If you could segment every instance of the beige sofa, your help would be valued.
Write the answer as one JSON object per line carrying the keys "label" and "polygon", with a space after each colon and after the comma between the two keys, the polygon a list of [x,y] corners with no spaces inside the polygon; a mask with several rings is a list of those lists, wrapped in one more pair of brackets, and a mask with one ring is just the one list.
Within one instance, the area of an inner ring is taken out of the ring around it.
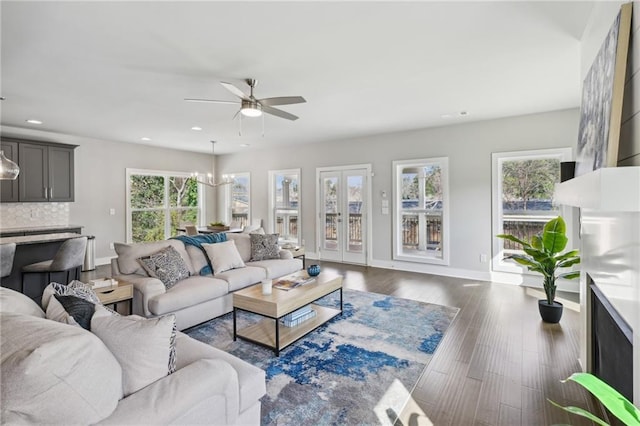
{"label": "beige sofa", "polygon": [[[227,233],[227,239],[233,241],[246,266],[211,275],[199,276],[197,272],[207,265],[207,260],[201,249],[173,239],[150,243],[125,244],[116,242],[115,247],[118,256],[111,261],[113,279],[134,284],[133,313],[147,318],[175,313],[178,330],[183,330],[232,311],[232,292],[257,283],[266,278],[275,278],[302,270],[302,263],[301,259],[294,259],[288,250],[279,251],[280,258],[250,262],[251,252],[250,234],[240,233]],[[167,290],[161,281],[148,275],[137,259],[155,253],[168,246],[174,246],[188,267],[190,276]]]}
{"label": "beige sofa", "polygon": [[[176,371],[157,380],[128,395],[124,395],[122,378],[124,369],[115,353],[97,335],[78,326],[46,319],[44,311],[29,298],[10,289],[0,288],[0,303],[1,395],[0,424],[191,424],[260,425],[261,398],[266,392],[264,371],[237,358],[178,332],[175,340],[176,356]],[[138,359],[141,367],[150,361],[146,357]]]}

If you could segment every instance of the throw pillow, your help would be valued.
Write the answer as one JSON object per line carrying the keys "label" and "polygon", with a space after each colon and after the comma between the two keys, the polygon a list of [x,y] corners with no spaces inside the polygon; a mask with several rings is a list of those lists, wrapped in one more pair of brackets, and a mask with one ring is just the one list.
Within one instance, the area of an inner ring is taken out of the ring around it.
{"label": "throw pillow", "polygon": [[53,321],[80,327],[79,325],[71,315],[67,312],[63,306],[55,297],[51,297],[46,310],[46,319]]}
{"label": "throw pillow", "polygon": [[151,255],[137,259],[150,276],[160,279],[168,290],[182,279],[189,277],[189,271],[187,266],[177,250],[173,246],[169,246]]}
{"label": "throw pillow", "polygon": [[279,248],[277,244],[279,234],[254,234],[249,234],[251,243],[251,261],[257,261],[271,259],[279,259]]}
{"label": "throw pillow", "polygon": [[54,297],[62,305],[64,309],[75,321],[78,325],[87,330],[90,330],[91,319],[95,311],[95,304],[91,302],[75,296],[64,296],[55,294]]}
{"label": "throw pillow", "polygon": [[99,304],[101,303],[98,297],[90,285],[84,283],[76,280],[66,285],[53,282],[51,283],[44,289],[41,302],[43,310],[47,310],[50,299],[54,294],[63,295],[72,295],[91,302],[95,304]]}
{"label": "throw pillow", "polygon": [[91,322],[91,331],[99,337],[119,362],[122,369],[123,387],[125,397],[139,390],[175,371],[175,344],[176,328],[175,315],[171,314],[162,317],[147,319],[133,315],[129,316],[94,316]]}
{"label": "throw pillow", "polygon": [[45,319],[32,316],[1,312],[0,317],[2,328],[0,335],[0,345],[2,352],[0,363],[1,383],[0,391],[1,395],[0,417],[3,424],[47,424],[86,425],[98,423],[114,412],[122,395],[122,370],[114,356],[96,336],[78,327],[72,327]]}
{"label": "throw pillow", "polygon": [[211,262],[215,274],[236,268],[241,268],[246,266],[239,253],[233,240],[214,244],[202,244]]}
{"label": "throw pillow", "polygon": [[41,308],[29,297],[17,291],[4,287],[0,287],[0,310],[3,312],[12,312],[41,318],[45,318],[45,314]]}

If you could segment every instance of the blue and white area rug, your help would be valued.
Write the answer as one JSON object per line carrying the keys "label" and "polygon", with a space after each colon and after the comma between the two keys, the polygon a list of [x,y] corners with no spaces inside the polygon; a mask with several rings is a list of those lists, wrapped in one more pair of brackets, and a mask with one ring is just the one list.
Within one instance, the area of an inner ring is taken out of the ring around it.
{"label": "blue and white area rug", "polygon": [[[226,351],[265,370],[267,377],[267,394],[262,401],[262,425],[359,425],[392,424],[404,406],[421,373],[428,363],[459,309],[353,290],[344,290],[344,313],[290,346],[282,350],[279,357],[275,357],[273,351],[239,339],[234,343],[232,313],[187,330],[187,335]],[[242,328],[261,318],[244,312],[238,314],[238,327]],[[319,302],[328,306],[339,306],[338,296],[331,295]]]}

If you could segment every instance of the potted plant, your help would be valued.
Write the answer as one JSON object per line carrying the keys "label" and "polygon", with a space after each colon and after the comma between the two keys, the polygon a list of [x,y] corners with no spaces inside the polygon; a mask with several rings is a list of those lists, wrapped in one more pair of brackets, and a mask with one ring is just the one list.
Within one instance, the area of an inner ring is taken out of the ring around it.
{"label": "potted plant", "polygon": [[555,301],[556,287],[556,281],[561,278],[572,279],[579,277],[579,271],[574,271],[557,274],[558,269],[570,267],[580,262],[579,251],[573,250],[563,253],[568,241],[566,234],[566,225],[562,217],[558,216],[545,224],[542,233],[532,237],[530,242],[521,240],[513,235],[503,234],[497,235],[497,237],[520,244],[525,254],[514,254],[506,256],[504,260],[511,259],[519,264],[527,266],[528,270],[537,272],[543,275],[543,285],[546,295],[546,299],[539,300],[539,310],[543,321],[550,323],[558,323],[562,315],[563,304]]}

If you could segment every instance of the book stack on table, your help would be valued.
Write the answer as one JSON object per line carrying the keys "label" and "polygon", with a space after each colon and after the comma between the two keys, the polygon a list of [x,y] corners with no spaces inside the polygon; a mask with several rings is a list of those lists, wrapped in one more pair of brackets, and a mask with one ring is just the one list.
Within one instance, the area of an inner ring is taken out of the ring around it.
{"label": "book stack on table", "polygon": [[281,320],[284,326],[289,327],[294,327],[298,325],[307,320],[316,316],[316,311],[312,309],[311,305],[308,305],[284,316]]}

